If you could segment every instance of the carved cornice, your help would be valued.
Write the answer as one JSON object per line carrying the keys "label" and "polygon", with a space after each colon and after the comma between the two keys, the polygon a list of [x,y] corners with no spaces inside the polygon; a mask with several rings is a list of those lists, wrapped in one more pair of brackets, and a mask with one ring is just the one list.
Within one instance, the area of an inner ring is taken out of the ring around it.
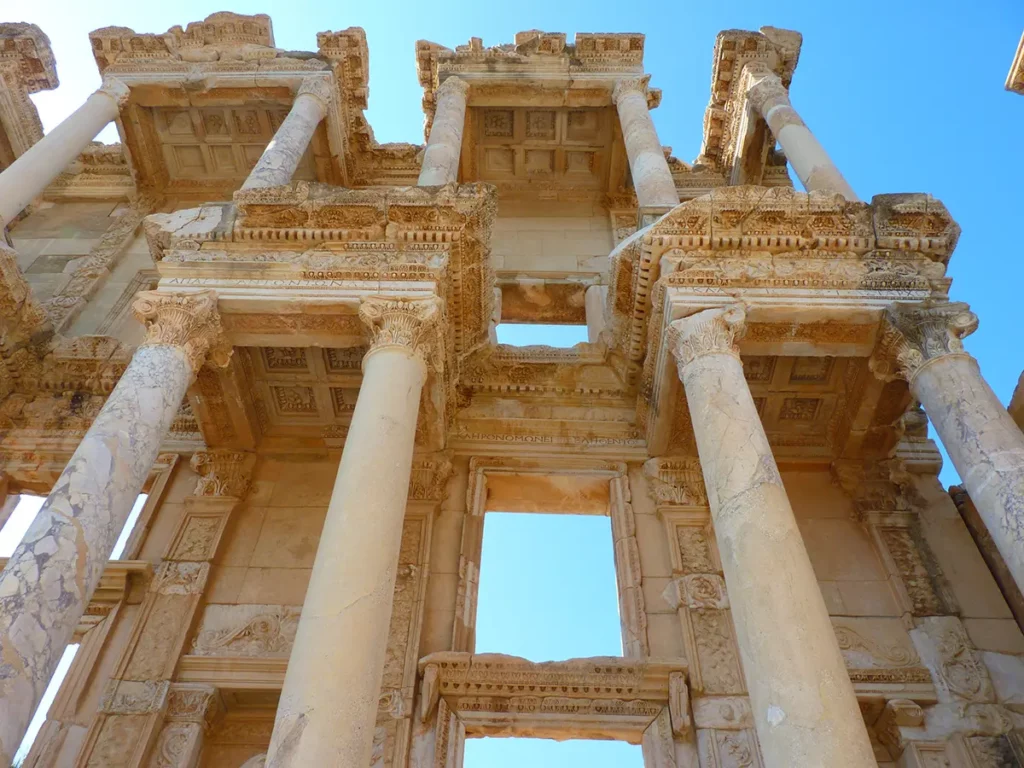
{"label": "carved cornice", "polygon": [[643,464],[644,473],[647,477],[651,494],[659,506],[691,506],[708,507],[708,500],[699,459],[691,457],[663,457],[650,459]]}
{"label": "carved cornice", "polygon": [[433,343],[439,319],[441,303],[436,297],[421,299],[372,297],[362,300],[358,315],[369,331],[370,345],[367,355],[389,347],[405,348],[422,357],[426,356],[426,347]]}
{"label": "carved cornice", "polygon": [[731,169],[737,149],[737,142],[746,94],[744,71],[747,66],[758,66],[777,75],[783,86],[788,86],[798,62],[803,37],[798,32],[770,27],[762,27],[759,32],[736,30],[722,31],[716,39],[710,100],[704,116],[704,137],[698,162],[723,170]]}
{"label": "carved cornice", "polygon": [[1005,84],[1006,89],[1020,94],[1024,95],[1024,35],[1022,35]]}
{"label": "carved cornice", "polygon": [[243,498],[248,490],[255,461],[255,454],[243,451],[215,450],[195,452],[190,461],[191,468],[200,476],[194,494],[203,497],[224,497]]}
{"label": "carved cornice", "polygon": [[11,63],[15,66],[18,82],[29,94],[57,88],[59,84],[54,56],[47,35],[35,24],[12,22],[0,24],[0,64]]}
{"label": "carved cornice", "polygon": [[926,301],[919,304],[894,304],[886,311],[882,334],[872,366],[876,374],[888,378],[899,377],[911,382],[925,365],[939,358],[952,355],[969,357],[964,350],[962,339],[977,329],[979,320],[964,302]]}
{"label": "carved cornice", "polygon": [[745,334],[746,310],[740,305],[734,304],[705,310],[673,322],[669,326],[669,342],[670,348],[677,361],[680,377],[685,367],[694,360],[705,355],[718,354],[727,354],[739,359],[737,341]]}
{"label": "carved cornice", "polygon": [[134,315],[146,325],[147,335],[143,345],[169,345],[182,348],[186,353],[194,377],[207,359],[222,367],[228,363],[232,349],[223,332],[217,307],[217,299],[215,291],[200,291],[192,293],[166,293],[155,291],[147,291],[139,293],[133,306]]}

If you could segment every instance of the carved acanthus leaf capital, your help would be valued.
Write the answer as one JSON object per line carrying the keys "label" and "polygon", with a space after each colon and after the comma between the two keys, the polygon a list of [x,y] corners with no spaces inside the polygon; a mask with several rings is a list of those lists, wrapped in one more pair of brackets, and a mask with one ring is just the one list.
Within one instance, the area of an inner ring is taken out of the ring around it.
{"label": "carved acanthus leaf capital", "polygon": [[304,78],[297,92],[296,97],[307,95],[314,97],[319,101],[325,114],[331,103],[334,92],[334,87],[332,78],[328,75],[311,75]]}
{"label": "carved acanthus leaf capital", "polygon": [[463,101],[467,98],[470,87],[468,83],[461,78],[454,76],[448,76],[438,87],[435,93],[435,99],[438,100],[448,94],[458,95]]}
{"label": "carved acanthus leaf capital", "polygon": [[739,359],[737,342],[745,332],[745,310],[742,305],[735,304],[701,311],[670,323],[668,331],[668,341],[672,353],[676,359],[680,374],[684,368],[696,358],[711,354],[729,354]]}
{"label": "carved acanthus leaf capital", "polygon": [[660,505],[674,505],[708,507],[708,500],[700,463],[697,458],[687,457],[665,457],[649,459],[643,466],[644,473],[648,479],[649,490],[655,501]]}
{"label": "carved acanthus leaf capital", "polygon": [[130,94],[130,88],[122,81],[112,77],[104,77],[101,86],[96,93],[101,93],[113,99],[116,103],[119,110],[124,108],[128,101]]}
{"label": "carved acanthus leaf capital", "polygon": [[226,366],[231,356],[232,348],[223,331],[217,307],[216,293],[212,291],[203,291],[191,293],[165,293],[157,291],[148,291],[137,294],[133,307],[134,314],[146,326],[147,334],[144,345],[170,345],[184,349],[194,376],[207,359],[219,366]]}
{"label": "carved acanthus leaf capital", "polygon": [[371,297],[363,300],[359,309],[359,316],[370,332],[370,349],[368,354],[385,347],[403,347],[422,355],[432,339],[440,313],[441,302],[438,298],[418,299]]}
{"label": "carved acanthus leaf capital", "polygon": [[650,75],[644,75],[640,76],[621,78],[615,82],[612,94],[612,101],[617,105],[620,99],[627,95],[635,93],[647,98]]}
{"label": "carved acanthus leaf capital", "polygon": [[212,450],[193,453],[190,463],[191,468],[200,476],[194,494],[198,496],[211,497],[226,497],[243,498],[249,487],[255,459],[254,454],[244,451]]}
{"label": "carved acanthus leaf capital", "polygon": [[878,353],[872,360],[872,368],[876,374],[886,378],[899,377],[911,382],[923,366],[933,360],[949,355],[965,355],[962,339],[977,329],[979,320],[966,303],[925,301],[918,304],[894,304],[887,309]]}
{"label": "carved acanthus leaf capital", "polygon": [[746,93],[748,101],[760,115],[765,116],[770,109],[781,105],[791,106],[788,90],[783,84],[781,78],[769,68],[763,64],[748,64],[744,70],[744,76],[749,84]]}
{"label": "carved acanthus leaf capital", "polygon": [[201,684],[175,683],[170,686],[167,698],[166,720],[173,722],[182,722],[197,723],[208,729],[225,710],[225,706],[217,687]]}

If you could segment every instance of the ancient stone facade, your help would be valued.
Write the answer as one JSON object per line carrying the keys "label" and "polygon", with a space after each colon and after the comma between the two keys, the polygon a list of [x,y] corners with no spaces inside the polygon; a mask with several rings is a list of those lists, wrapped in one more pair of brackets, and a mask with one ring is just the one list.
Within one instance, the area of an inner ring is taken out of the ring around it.
{"label": "ancient stone facade", "polygon": [[[377,144],[366,119],[369,56],[362,29],[320,33],[311,53],[277,49],[269,17],[220,13],[155,36],[112,25],[89,35],[104,86],[46,137],[27,94],[58,84],[46,35],[32,25],[0,24],[0,320],[0,490],[48,496],[36,520],[0,574],[0,765],[9,763],[67,642],[81,645],[26,766],[458,768],[466,739],[482,736],[615,739],[641,745],[647,768],[1024,767],[1024,438],[1022,393],[1006,411],[962,344],[979,320],[950,296],[946,271],[960,232],[943,203],[922,192],[858,197],[798,113],[789,91],[802,41],[792,30],[726,31],[717,37],[702,148],[692,165],[664,151],[650,114],[662,97],[644,68],[644,35],[520,32],[509,45],[416,43],[426,144]],[[536,662],[475,649],[484,515],[493,511],[608,515],[611,523],[624,656]],[[501,322],[585,325],[588,341],[566,348],[496,344],[493,327]],[[965,484],[951,495],[939,484],[940,453],[926,431],[930,419]],[[138,495],[148,494],[120,560],[107,559]],[[89,143],[112,120],[124,144]]]}

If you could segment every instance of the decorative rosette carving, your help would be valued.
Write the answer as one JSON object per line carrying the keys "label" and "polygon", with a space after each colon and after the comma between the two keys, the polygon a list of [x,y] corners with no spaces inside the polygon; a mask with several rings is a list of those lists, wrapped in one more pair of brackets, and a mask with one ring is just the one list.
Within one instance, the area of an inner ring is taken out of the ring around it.
{"label": "decorative rosette carving", "polygon": [[207,359],[219,366],[226,366],[233,350],[222,330],[215,291],[204,291],[189,293],[165,293],[157,291],[146,291],[138,294],[133,305],[133,313],[146,326],[147,336],[144,345],[168,345],[180,347],[185,351],[194,376]]}
{"label": "decorative rosette carving", "polygon": [[676,358],[680,374],[685,367],[696,358],[711,354],[728,354],[740,358],[736,342],[745,333],[745,309],[738,304],[701,311],[690,316],[672,322],[669,327],[669,343],[671,351]]}

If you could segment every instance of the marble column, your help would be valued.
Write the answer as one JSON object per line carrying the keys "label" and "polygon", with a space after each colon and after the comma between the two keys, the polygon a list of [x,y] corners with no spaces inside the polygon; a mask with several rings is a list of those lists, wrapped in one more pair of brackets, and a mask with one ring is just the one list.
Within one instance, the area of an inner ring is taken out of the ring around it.
{"label": "marble column", "polygon": [[982,376],[976,359],[964,351],[961,339],[977,329],[978,320],[965,303],[924,302],[916,305],[894,305],[887,311],[882,340],[883,366],[890,362],[895,366],[892,372],[908,381],[912,393],[924,408],[993,540],[1018,586],[1024,589],[1024,435]]}
{"label": "marble column", "polygon": [[186,294],[140,293],[133,308],[149,332],[63,471],[35,519],[0,576],[0,766],[9,764],[60,658],[100,580],[101,574],[193,377],[209,354],[223,359],[231,350],[223,341],[213,291]]}
{"label": "marble column", "polygon": [[325,118],[330,104],[333,85],[330,76],[309,76],[304,79],[288,114],[269,143],[242,186],[242,190],[279,186],[290,183],[319,123]]}
{"label": "marble column", "polygon": [[438,88],[435,94],[435,111],[418,181],[418,186],[435,186],[457,181],[466,111],[467,98],[469,86],[465,81],[457,77],[448,77]]}
{"label": "marble column", "polygon": [[664,206],[673,207],[679,204],[679,197],[648,107],[647,97],[649,76],[620,79],[615,85],[612,96],[617,109],[628,158],[634,187],[640,207]]}
{"label": "marble column", "polygon": [[107,77],[99,90],[90,95],[86,102],[16,160],[0,174],[0,231],[6,226],[50,184],[79,154],[104,127],[118,116],[119,111],[127,101],[130,91],[122,82]]}
{"label": "marble column", "polygon": [[788,91],[774,72],[765,69],[749,71],[750,84],[747,91],[748,103],[764,118],[804,187],[809,191],[824,191],[839,194],[851,201],[858,201],[857,196],[824,149],[797,113],[790,102]]}
{"label": "marble column", "polygon": [[439,314],[439,301],[369,298],[360,306],[360,316],[370,329],[371,344],[363,363],[363,380],[346,441],[289,662],[266,763],[268,767],[367,766],[370,762],[411,468],[420,397],[427,373],[425,359],[434,320]]}
{"label": "marble column", "polygon": [[745,311],[738,305],[705,310],[670,324],[670,340],[687,398],[750,697],[757,733],[768,768],[797,766],[839,768],[874,768],[876,763],[860,711],[828,613],[770,447],[744,376],[736,344],[744,329]]}
{"label": "marble column", "polygon": [[602,330],[606,327],[605,314],[605,307],[607,302],[608,286],[600,285],[593,285],[586,288],[584,304],[589,343],[598,343]]}

